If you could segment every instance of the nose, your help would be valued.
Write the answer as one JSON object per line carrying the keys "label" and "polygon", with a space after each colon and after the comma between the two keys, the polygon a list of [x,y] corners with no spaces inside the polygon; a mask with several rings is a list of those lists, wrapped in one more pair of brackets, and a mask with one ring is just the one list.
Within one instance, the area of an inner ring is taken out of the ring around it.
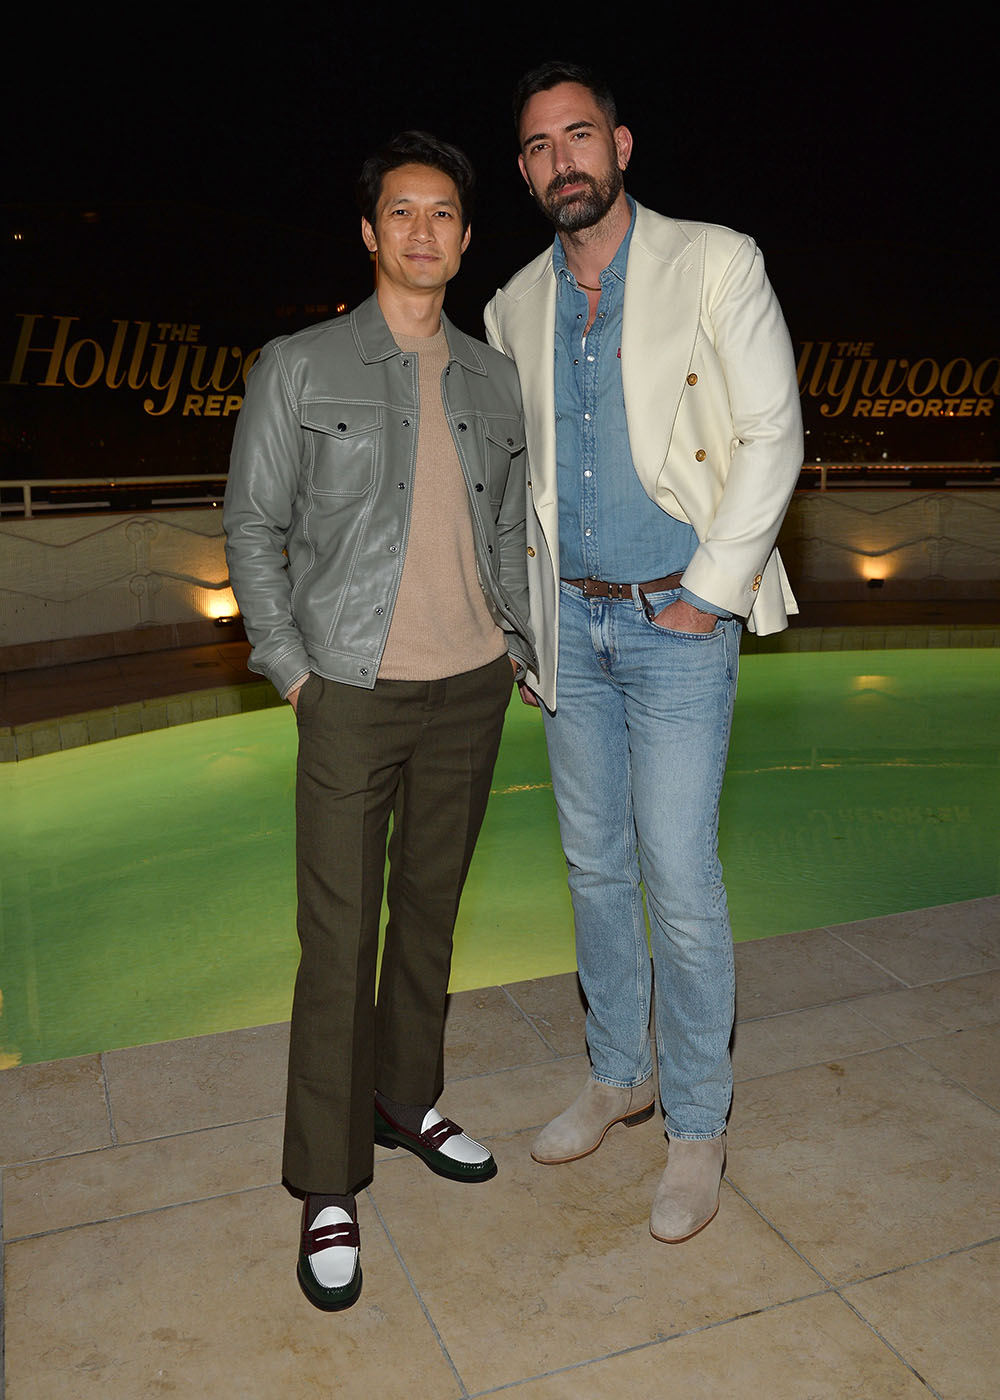
{"label": "nose", "polygon": [[434,236],[434,232],[431,219],[425,214],[420,214],[415,219],[412,228],[412,236],[420,242],[427,242],[432,240]]}
{"label": "nose", "polygon": [[558,173],[563,174],[573,168],[574,163],[571,149],[568,143],[563,140],[558,140],[553,143],[552,151],[553,167]]}

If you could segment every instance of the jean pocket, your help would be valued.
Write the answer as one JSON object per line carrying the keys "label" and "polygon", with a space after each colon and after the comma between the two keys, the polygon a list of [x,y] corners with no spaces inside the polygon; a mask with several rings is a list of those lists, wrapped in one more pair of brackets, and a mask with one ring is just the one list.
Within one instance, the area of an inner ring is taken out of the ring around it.
{"label": "jean pocket", "polygon": [[667,606],[679,598],[679,588],[665,592],[643,596],[646,606],[643,611],[644,618],[654,632],[696,642],[702,642],[722,634],[721,619],[717,619],[712,629],[707,632],[690,632],[675,628],[663,626],[653,619]]}

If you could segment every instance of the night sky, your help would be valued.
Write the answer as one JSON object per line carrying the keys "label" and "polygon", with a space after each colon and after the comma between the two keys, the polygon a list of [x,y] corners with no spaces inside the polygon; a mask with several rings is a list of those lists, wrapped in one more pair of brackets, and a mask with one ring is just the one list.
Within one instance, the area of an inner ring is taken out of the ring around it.
{"label": "night sky", "polygon": [[878,342],[881,353],[982,356],[997,352],[994,197],[996,24],[979,29],[966,11],[919,19],[909,8],[870,5],[794,8],[657,6],[657,33],[632,19],[639,7],[610,7],[599,24],[570,9],[558,19],[537,19],[533,8],[350,7],[269,8],[258,22],[225,6],[123,11],[94,9],[73,19],[20,19],[7,93],[5,214],[32,234],[5,268],[4,310],[62,312],[76,302],[125,316],[183,315],[185,296],[204,320],[211,300],[272,335],[275,304],[357,302],[372,286],[352,191],[362,158],[400,128],[423,127],[466,148],[481,181],[472,244],[447,300],[452,318],[478,335],[484,300],[552,237],[516,171],[509,91],[524,68],[558,56],[599,66],[609,79],[636,144],[626,186],[643,204],[679,217],[722,223],[752,233],[762,248],[795,341],[850,338]]}
{"label": "night sky", "polygon": [[[259,25],[224,6],[122,11],[116,22],[95,6],[78,18],[25,22],[5,139],[10,142],[5,201],[175,201],[238,212],[260,220],[316,231],[343,255],[357,240],[353,182],[363,155],[400,127],[424,127],[467,148],[480,174],[481,195],[467,271],[489,291],[543,245],[550,236],[516,173],[508,101],[513,81],[528,65],[555,55],[598,64],[609,78],[637,143],[628,186],[643,202],[672,215],[724,223],[751,233],[786,273],[796,320],[827,306],[863,319],[870,300],[903,301],[886,249],[896,249],[909,297],[939,310],[944,289],[968,289],[993,267],[995,137],[995,37],[957,13],[953,33],[942,10],[920,20],[908,6],[831,6],[778,23],[760,9],[724,7],[659,6],[661,34],[615,22],[635,8],[613,6],[602,24],[584,23],[580,9],[540,23],[531,7],[497,7],[496,35],[487,10],[452,7],[453,21],[442,8],[322,7],[327,17],[345,9],[364,18],[309,20],[309,5],[268,9]],[[838,295],[848,263],[863,292],[847,310]],[[952,316],[976,316],[985,286],[965,306],[950,297]]]}

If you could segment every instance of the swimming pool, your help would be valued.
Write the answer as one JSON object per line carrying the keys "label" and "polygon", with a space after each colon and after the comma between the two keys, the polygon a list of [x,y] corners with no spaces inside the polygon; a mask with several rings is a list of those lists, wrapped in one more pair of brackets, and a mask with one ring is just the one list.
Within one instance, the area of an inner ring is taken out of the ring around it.
{"label": "swimming pool", "polygon": [[[5,1066],[283,1020],[289,1013],[295,965],[293,834],[294,721],[285,707],[172,728],[0,767],[0,1065]],[[750,939],[1000,892],[1000,654],[990,649],[754,654],[743,659],[719,836],[736,937]],[[568,971],[575,966],[570,910],[539,715],[514,701],[510,709],[489,809],[464,898],[456,938],[452,988],[458,990]]]}

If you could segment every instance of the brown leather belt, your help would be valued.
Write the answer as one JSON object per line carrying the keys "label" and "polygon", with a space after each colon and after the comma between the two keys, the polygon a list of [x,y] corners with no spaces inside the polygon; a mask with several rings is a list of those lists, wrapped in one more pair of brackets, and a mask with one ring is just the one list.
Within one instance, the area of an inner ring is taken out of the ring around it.
{"label": "brown leather belt", "polygon": [[632,599],[632,587],[637,586],[641,595],[671,590],[680,586],[683,573],[677,572],[668,576],[634,585],[630,583],[619,583],[589,578],[579,579],[566,579],[560,580],[581,589],[585,597],[600,597],[615,600]]}

